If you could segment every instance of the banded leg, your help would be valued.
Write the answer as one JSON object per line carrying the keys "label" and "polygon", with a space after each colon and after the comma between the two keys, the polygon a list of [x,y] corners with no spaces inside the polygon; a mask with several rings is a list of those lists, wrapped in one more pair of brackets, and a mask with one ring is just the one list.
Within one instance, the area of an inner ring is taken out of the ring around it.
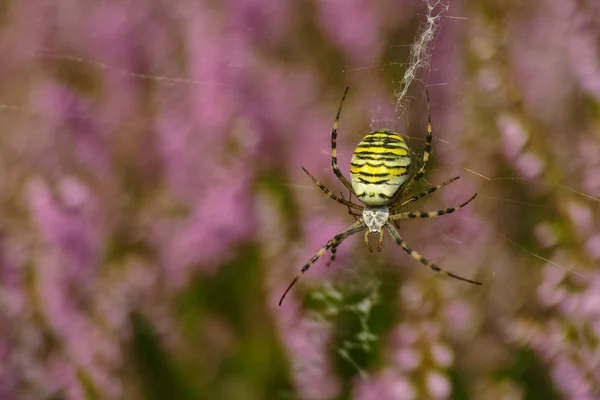
{"label": "banded leg", "polygon": [[[419,170],[406,184],[405,187],[398,191],[397,195],[399,196],[402,193],[408,193],[417,182],[424,176],[430,155],[431,151],[432,139],[431,109],[431,106],[428,88],[425,88],[426,93],[428,116],[428,120],[427,131],[428,133],[425,145],[425,149],[423,155],[421,168]],[[399,199],[398,198],[392,199],[392,205]]]}
{"label": "banded leg", "polygon": [[450,214],[462,208],[471,202],[477,196],[476,192],[470,199],[456,207],[442,209],[437,211],[425,212],[406,212],[393,215],[389,216],[389,220],[394,221],[401,219],[426,218],[435,217]]}
{"label": "banded leg", "polygon": [[336,149],[337,133],[338,125],[341,112],[349,87],[346,87],[339,106],[336,116],[331,134],[332,163],[332,167],[333,171],[336,176],[342,183],[346,188],[352,191],[352,187],[351,185],[339,169],[337,163],[337,153]]}
{"label": "banded leg", "polygon": [[383,243],[384,233],[385,231],[382,229],[379,234],[378,245],[378,252],[382,252],[381,251],[383,247]]}
{"label": "banded leg", "polygon": [[394,239],[402,248],[406,252],[414,259],[418,261],[424,265],[430,268],[434,271],[442,275],[451,277],[459,280],[478,285],[482,285],[483,283],[467,279],[444,270],[434,263],[430,261],[425,258],[408,246],[390,222],[386,222],[386,226],[389,232]]}
{"label": "banded leg", "polygon": [[346,230],[340,233],[335,236],[324,245],[302,268],[300,272],[293,280],[287,288],[283,294],[279,302],[279,306],[281,305],[284,299],[287,294],[303,274],[309,269],[311,265],[315,263],[327,250],[333,246],[337,246],[344,240],[351,235],[361,231],[367,227],[362,221],[358,221]]}
{"label": "banded leg", "polygon": [[[383,247],[383,242],[384,232],[382,229],[379,233],[378,240],[377,251],[379,252],[381,251]],[[369,251],[369,252],[373,252],[371,246],[369,242],[369,238],[370,232],[366,230],[364,237],[365,243]]]}
{"label": "banded leg", "polygon": [[428,88],[425,88],[426,93],[428,120],[427,131],[428,133],[425,145],[425,149],[423,155],[422,163],[421,167],[411,182],[410,187],[419,181],[423,176],[425,172],[427,166],[431,151],[432,139],[432,134],[431,111],[431,106]]}
{"label": "banded leg", "polygon": [[[335,261],[336,257],[336,251],[337,245],[335,245],[331,247],[330,253],[330,258],[326,265],[326,267],[328,267]],[[348,214],[352,216],[356,222],[357,221],[358,221],[362,215],[362,213],[354,211],[349,207],[348,208]],[[351,201],[352,192],[350,190],[348,202],[349,201]],[[345,200],[343,192],[340,192],[341,198],[343,200]]]}
{"label": "banded leg", "polygon": [[328,267],[335,261],[336,257],[336,252],[337,246],[341,243],[337,243],[331,247],[330,254],[330,258],[325,266]]}
{"label": "banded leg", "polygon": [[363,207],[357,204],[350,202],[338,197],[335,195],[330,191],[322,184],[309,172],[303,167],[301,167],[304,172],[310,177],[317,186],[331,198],[337,202],[341,204],[345,205],[350,208],[350,207],[361,210],[363,209]]}
{"label": "banded leg", "polygon": [[369,242],[369,231],[367,230],[364,235],[365,244],[369,251],[370,252],[372,253],[372,249]]}
{"label": "banded leg", "polygon": [[430,188],[425,191],[418,194],[404,201],[393,209],[392,212],[393,212],[401,208],[410,203],[415,202],[424,197],[438,190],[459,179],[461,177],[455,177],[446,181],[439,185]]}

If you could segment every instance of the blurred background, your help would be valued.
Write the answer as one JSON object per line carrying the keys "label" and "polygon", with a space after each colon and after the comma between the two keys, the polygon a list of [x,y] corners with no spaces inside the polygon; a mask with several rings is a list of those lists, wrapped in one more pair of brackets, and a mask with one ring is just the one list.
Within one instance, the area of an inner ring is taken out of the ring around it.
{"label": "blurred background", "polygon": [[[435,19],[429,71],[421,70],[397,110],[397,96],[413,43],[427,24],[427,4],[422,0],[223,1],[6,0],[0,6],[0,399],[599,399],[600,393],[600,2],[594,0],[453,0],[440,19]],[[478,192],[477,199],[459,212],[439,218],[401,222],[400,232],[411,247],[453,273],[484,282],[482,287],[438,276],[407,255],[387,236],[382,253],[369,253],[360,234],[339,246],[335,263],[326,268],[327,254],[316,263],[278,307],[280,295],[305,262],[329,239],[354,222],[347,209],[327,198],[299,168],[304,166],[336,194],[344,189],[330,169],[330,132],[344,86],[352,86],[341,117],[337,148],[340,168],[348,176],[351,152],[366,133],[379,127],[401,131],[411,147],[415,166],[419,165],[426,133],[425,85],[431,94],[434,137],[432,159],[424,179],[414,193],[458,175],[462,179],[408,207],[412,210],[435,210],[456,205]]]}

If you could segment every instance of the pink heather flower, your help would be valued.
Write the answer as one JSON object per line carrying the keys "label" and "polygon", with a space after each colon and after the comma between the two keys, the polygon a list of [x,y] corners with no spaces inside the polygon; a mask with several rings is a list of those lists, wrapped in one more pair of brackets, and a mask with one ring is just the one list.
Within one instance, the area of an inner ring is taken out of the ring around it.
{"label": "pink heather flower", "polygon": [[591,237],[586,240],[585,248],[588,253],[592,258],[597,260],[600,259],[600,234],[598,234]]}
{"label": "pink heather flower", "polygon": [[549,224],[545,223],[541,223],[536,225],[533,231],[536,238],[539,244],[543,247],[550,247],[556,245],[558,241],[558,237],[556,232],[554,228]]}
{"label": "pink heather flower", "polygon": [[501,115],[498,119],[498,129],[502,135],[504,150],[504,155],[510,159],[516,158],[521,152],[527,141],[527,134],[520,122],[510,115]]}
{"label": "pink heather flower", "polygon": [[[564,126],[567,115],[565,108],[570,94],[574,89],[574,78],[570,70],[569,61],[565,59],[565,55],[568,50],[568,34],[569,26],[563,10],[553,10],[553,3],[568,4],[559,0],[544,2],[536,11],[536,15],[523,23],[514,31],[510,41],[510,58],[512,66],[512,76],[522,88],[521,93],[528,109],[538,121],[543,121],[555,129]],[[560,82],[560,91],[555,84],[549,85],[548,82]],[[555,68],[541,68],[542,65],[553,65]],[[546,136],[551,135],[557,132],[549,131]]]}
{"label": "pink heather flower", "polygon": [[476,330],[479,322],[473,305],[465,300],[455,300],[446,305],[443,309],[442,313],[445,327],[448,332],[454,337],[466,339],[471,337]]}
{"label": "pink heather flower", "polygon": [[567,209],[568,214],[575,228],[581,236],[586,236],[590,233],[592,222],[592,213],[589,207],[581,203],[569,202]]}
{"label": "pink heather flower", "polygon": [[435,343],[431,346],[430,353],[431,351],[431,356],[433,360],[438,366],[443,367],[450,367],[453,363],[454,359],[454,355],[452,349],[448,346],[441,343]]}
{"label": "pink heather flower", "polygon": [[278,41],[286,37],[285,35],[290,34],[290,26],[289,22],[294,5],[293,1],[280,1],[275,4],[267,2],[263,0],[253,0],[249,1],[231,1],[227,2],[227,11],[224,15],[231,27],[239,31],[241,39],[247,38],[256,40],[256,45],[276,45]]}
{"label": "pink heather flower", "polygon": [[408,372],[418,368],[422,360],[422,357],[420,353],[416,348],[408,347],[403,347],[396,351],[394,359],[395,363],[401,371]]}
{"label": "pink heather flower", "polygon": [[0,342],[0,398],[16,398],[19,378],[16,372],[15,357],[14,352],[11,348],[11,342],[15,339],[8,331],[7,327],[10,322],[9,320],[2,318],[0,321],[0,335],[2,335]]}
{"label": "pink heather flower", "polygon": [[381,37],[379,16],[375,8],[371,7],[366,0],[348,0],[341,8],[339,3],[328,1],[321,1],[317,3],[321,28],[346,54],[352,61],[354,65],[369,63],[379,58],[383,49]]}
{"label": "pink heather flower", "polygon": [[449,397],[451,390],[451,386],[450,382],[448,378],[442,374],[436,371],[431,371],[426,374],[425,380],[425,384],[428,392],[431,398],[438,399],[444,399]]}
{"label": "pink heather flower", "polygon": [[491,68],[484,68],[479,72],[478,77],[478,81],[479,85],[484,91],[489,92],[493,92],[498,89],[501,83],[500,77],[499,77],[497,72]]}
{"label": "pink heather flower", "polygon": [[441,332],[441,328],[439,323],[429,320],[425,320],[420,324],[420,328],[421,336],[425,341],[429,342],[433,342],[439,339]]}
{"label": "pink heather flower", "polygon": [[597,49],[597,43],[600,36],[600,31],[594,23],[600,14],[596,11],[596,15],[583,7],[578,9],[578,3],[570,0],[559,2],[554,0],[550,2],[555,13],[564,19],[564,23],[568,28],[566,34],[567,49],[570,56],[571,66],[575,75],[579,78],[581,85],[588,91],[593,94],[596,98],[600,98],[600,73],[597,72],[600,65],[599,59],[600,55]]}
{"label": "pink heather flower", "polygon": [[[328,399],[337,396],[341,389],[340,384],[332,373],[331,361],[327,356],[332,334],[331,327],[321,322],[315,321],[303,315],[295,299],[290,296],[284,302],[285,308],[279,308],[274,311],[285,309],[285,313],[277,312],[275,315],[282,341],[286,344],[292,367],[292,373],[296,388],[301,397],[312,400]],[[276,304],[275,299],[272,299],[273,304]]]}
{"label": "pink heather flower", "polygon": [[400,345],[410,346],[418,340],[419,336],[419,332],[416,326],[406,323],[401,323],[396,326],[391,336],[394,340],[394,343],[398,343]]}
{"label": "pink heather flower", "polygon": [[247,200],[250,196],[248,182],[239,171],[238,180],[233,180],[228,183],[215,183],[191,208],[189,217],[184,220],[156,224],[155,241],[161,244],[162,250],[162,260],[166,270],[168,279],[177,287],[184,284],[188,281],[192,266],[201,265],[206,272],[214,272],[226,254],[231,254],[232,247],[248,235],[254,223],[253,214]]}
{"label": "pink heather flower", "polygon": [[[29,187],[29,201],[34,220],[43,236],[45,244],[57,251],[60,256],[67,279],[78,286],[84,285],[92,279],[95,274],[100,255],[99,256],[102,232],[96,221],[99,205],[90,197],[87,201],[84,208],[69,208],[65,205],[61,206],[52,195],[47,185],[40,180],[34,180]],[[80,192],[74,196],[87,197],[84,187],[79,187]],[[77,201],[72,194],[65,199],[67,203]]]}
{"label": "pink heather flower", "polygon": [[352,399],[356,400],[410,400],[418,398],[416,390],[411,381],[405,377],[390,370],[385,370],[377,375],[370,376],[364,379],[357,379],[354,386]]}
{"label": "pink heather flower", "polygon": [[584,176],[582,186],[587,194],[591,196],[600,196],[600,166],[596,166],[598,167],[593,167],[588,170],[584,172]]}
{"label": "pink heather flower", "polygon": [[528,152],[520,155],[514,162],[514,164],[519,173],[526,178],[533,179],[539,177],[543,171],[545,166],[543,160],[538,156],[533,153]]}
{"label": "pink heather flower", "polygon": [[[110,169],[109,156],[107,150],[108,143],[107,138],[93,114],[92,108],[76,94],[56,85],[42,85],[39,89],[33,106],[39,114],[43,116],[44,122],[41,126],[43,130],[36,136],[40,138],[40,144],[46,146],[39,151],[44,155],[35,161],[52,176],[66,173],[67,168],[83,167],[95,174],[102,175],[107,174]],[[70,165],[65,161],[71,158],[64,159],[67,153],[74,159],[74,165]],[[67,146],[65,151],[62,146]],[[34,142],[34,146],[40,146]]]}

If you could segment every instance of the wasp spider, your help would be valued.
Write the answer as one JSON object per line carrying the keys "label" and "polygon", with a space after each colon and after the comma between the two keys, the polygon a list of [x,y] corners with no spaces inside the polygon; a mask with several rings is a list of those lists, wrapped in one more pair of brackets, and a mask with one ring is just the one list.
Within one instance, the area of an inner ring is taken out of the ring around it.
{"label": "wasp spider", "polygon": [[377,130],[366,135],[358,145],[352,156],[350,169],[351,183],[346,179],[337,166],[336,142],[339,117],[349,88],[347,86],[338,109],[331,134],[332,162],[333,172],[346,188],[362,202],[364,206],[355,203],[335,195],[306,170],[302,166],[303,170],[319,188],[335,201],[348,207],[349,213],[358,219],[354,224],[328,241],[303,267],[282,295],[279,305],[296,282],[327,250],[331,249],[331,256],[328,264],[335,260],[337,247],[349,236],[365,230],[365,241],[369,250],[368,234],[379,234],[378,250],[382,249],[384,226],[399,246],[416,260],[440,274],[481,286],[481,283],[464,278],[444,270],[409,247],[392,224],[402,219],[429,218],[449,214],[465,206],[475,198],[477,193],[465,202],[456,207],[427,212],[399,212],[406,205],[416,201],[459,179],[455,177],[439,185],[430,188],[403,201],[403,195],[408,193],[416,182],[423,177],[430,155],[432,138],[431,115],[431,108],[428,90],[426,89],[428,112],[428,132],[421,169],[409,180],[409,168],[411,163],[407,145],[398,133],[388,130]]}

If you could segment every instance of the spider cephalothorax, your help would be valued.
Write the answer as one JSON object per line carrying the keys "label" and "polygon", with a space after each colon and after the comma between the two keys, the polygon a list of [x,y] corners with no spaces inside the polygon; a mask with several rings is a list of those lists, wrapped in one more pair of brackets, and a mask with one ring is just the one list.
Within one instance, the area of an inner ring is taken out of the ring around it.
{"label": "spider cephalothorax", "polygon": [[381,206],[377,206],[373,207],[367,206],[363,209],[362,216],[364,223],[368,229],[368,233],[378,234],[383,231],[381,230],[389,218],[389,208],[385,205]]}
{"label": "spider cephalothorax", "polygon": [[332,199],[348,207],[350,214],[358,218],[352,226],[332,238],[307,262],[285,291],[279,302],[279,306],[288,292],[304,272],[329,249],[331,250],[330,264],[335,258],[337,246],[350,235],[366,230],[365,241],[370,250],[368,239],[370,233],[379,235],[378,250],[382,247],[385,226],[398,245],[415,259],[438,273],[477,285],[482,283],[464,278],[446,271],[422,256],[407,245],[392,223],[401,219],[420,218],[429,218],[449,214],[465,206],[477,196],[476,192],[470,199],[456,207],[429,212],[399,212],[405,205],[418,200],[458,179],[456,177],[402,201],[403,196],[409,192],[413,185],[423,177],[430,156],[432,138],[431,111],[428,90],[426,89],[428,112],[428,133],[421,167],[416,174],[409,180],[409,169],[411,162],[406,143],[399,134],[389,130],[377,130],[366,135],[361,141],[353,154],[350,167],[351,183],[346,179],[337,166],[336,142],[339,119],[348,88],[346,88],[338,110],[331,135],[332,161],[333,172],[346,188],[362,202],[364,206],[336,196],[310,174],[306,169],[302,168],[307,175]]}

